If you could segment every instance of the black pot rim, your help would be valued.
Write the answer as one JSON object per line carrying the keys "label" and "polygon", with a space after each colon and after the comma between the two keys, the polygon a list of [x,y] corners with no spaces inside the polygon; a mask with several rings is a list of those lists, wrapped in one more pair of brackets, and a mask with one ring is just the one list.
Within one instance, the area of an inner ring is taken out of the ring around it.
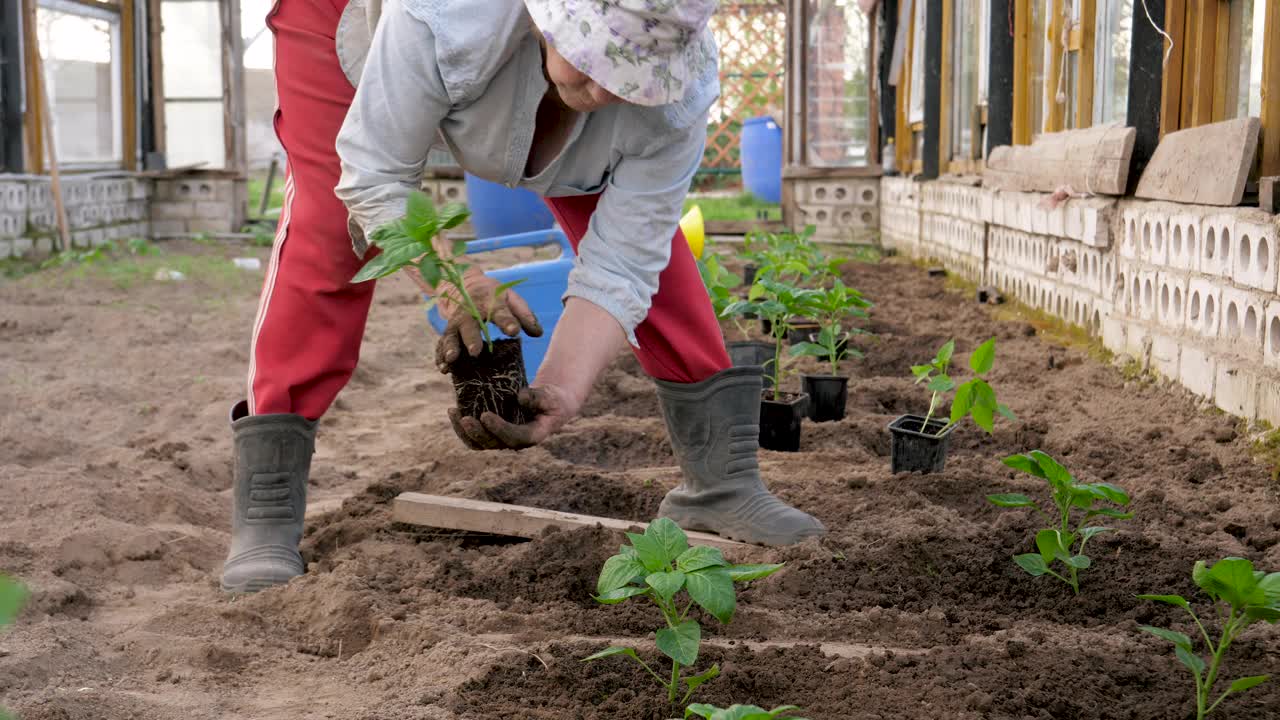
{"label": "black pot rim", "polygon": [[772,395],[772,389],[766,389],[762,391],[762,396],[761,400],[762,404],[766,404],[787,407],[793,407],[803,402],[807,401],[809,397],[807,393],[791,393],[784,391],[782,395],[792,395],[793,399],[789,401],[783,400],[772,400],[763,396],[767,394]]}
{"label": "black pot rim", "polygon": [[726,347],[732,346],[737,347],[747,347],[751,346],[766,347],[770,349],[774,349],[774,343],[758,340],[739,340],[737,341],[730,341],[726,343]]}
{"label": "black pot rim", "polygon": [[837,381],[846,383],[851,379],[847,376],[839,375],[811,374],[806,373],[802,375],[803,379],[825,381]]}
{"label": "black pot rim", "polygon": [[[905,421],[913,420],[921,424],[923,430],[925,417],[912,414],[906,414],[896,418],[887,426],[891,433],[915,436],[926,440],[941,441],[947,438],[955,429],[954,425],[940,435],[928,434],[920,431],[907,429],[901,426]],[[930,420],[930,427],[936,423],[940,425],[946,424],[943,420],[936,418]]]}

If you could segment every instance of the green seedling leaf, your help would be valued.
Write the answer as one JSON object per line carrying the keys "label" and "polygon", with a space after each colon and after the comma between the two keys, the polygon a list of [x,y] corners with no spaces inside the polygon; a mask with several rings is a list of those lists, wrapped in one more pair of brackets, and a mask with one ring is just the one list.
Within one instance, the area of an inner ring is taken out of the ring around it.
{"label": "green seedling leaf", "polygon": [[1011,493],[1005,494],[995,494],[987,496],[988,501],[997,506],[1007,508],[1032,507],[1037,504],[1027,496],[1022,494]]}
{"label": "green seedling leaf", "polygon": [[1259,582],[1259,586],[1263,591],[1269,602],[1274,603],[1280,600],[1280,572],[1276,572],[1265,575]]}
{"label": "green seedling leaf", "polygon": [[684,666],[691,666],[696,663],[701,635],[700,625],[695,620],[686,620],[673,627],[668,627],[658,630],[656,634],[656,643],[659,650],[668,657]]}
{"label": "green seedling leaf", "polygon": [[1016,422],[1017,418],[1011,409],[1007,406],[1003,404],[998,404],[996,409],[999,414],[1009,420]]}
{"label": "green seedling leaf", "polygon": [[1269,681],[1269,675],[1259,675],[1239,678],[1232,683],[1228,691],[1230,693],[1236,693],[1245,691]]}
{"label": "green seedling leaf", "polygon": [[1221,589],[1216,580],[1211,577],[1207,566],[1204,561],[1197,561],[1194,566],[1192,574],[1195,584],[1215,599],[1219,597],[1221,593]]}
{"label": "green seedling leaf", "polygon": [[1177,647],[1182,648],[1190,652],[1193,648],[1191,639],[1186,634],[1161,628],[1149,626],[1141,626],[1140,629],[1145,632],[1173,643]]}
{"label": "green seedling leaf", "polygon": [[723,623],[729,623],[736,609],[736,596],[730,572],[723,568],[714,567],[687,574],[685,586],[691,598],[701,607]]}
{"label": "green seedling leaf", "polygon": [[980,379],[975,379],[970,381],[973,389],[973,403],[975,407],[982,407],[994,413],[998,405],[994,391],[988,383]]}
{"label": "green seedling leaf", "polygon": [[1030,454],[1043,472],[1041,476],[1046,478],[1056,484],[1065,486],[1074,483],[1074,478],[1066,469],[1050,456],[1043,452],[1038,450],[1034,450]]}
{"label": "green seedling leaf", "polygon": [[1189,602],[1183,597],[1176,595],[1163,595],[1142,594],[1135,596],[1140,599],[1158,602],[1171,605],[1185,609],[1190,607]]}
{"label": "green seedling leaf", "polygon": [[1133,513],[1110,508],[1098,508],[1090,510],[1086,515],[1085,519],[1098,516],[1116,519],[1126,520],[1133,518]]}
{"label": "green seedling leaf", "polygon": [[1051,564],[1054,559],[1068,560],[1071,556],[1069,550],[1074,538],[1068,533],[1064,533],[1058,530],[1045,529],[1038,532],[1036,538],[1036,544],[1041,556],[1046,564]]}
{"label": "green seedling leaf", "polygon": [[970,413],[975,423],[990,435],[994,431],[994,412],[992,408],[984,405],[974,405],[971,409]]}
{"label": "green seedling leaf", "polygon": [[418,269],[420,275],[430,288],[436,288],[440,282],[442,276],[441,271],[438,265],[431,262],[425,261],[420,263]]}
{"label": "green seedling leaf", "polygon": [[971,368],[977,375],[984,375],[991,371],[994,363],[995,347],[996,340],[993,338],[987,341],[974,350],[970,357],[969,362]]}
{"label": "green seedling leaf", "polygon": [[1189,650],[1177,645],[1175,648],[1175,653],[1180,662],[1190,669],[1197,677],[1201,677],[1205,669],[1205,663],[1199,656],[1195,655]]}
{"label": "green seedling leaf", "polygon": [[1063,560],[1068,565],[1079,570],[1088,569],[1092,564],[1090,558],[1082,554],[1078,554]]}
{"label": "green seedling leaf", "polygon": [[826,348],[819,344],[808,341],[792,345],[789,351],[790,356],[795,357],[827,357],[830,353]]}
{"label": "green seedling leaf", "polygon": [[1102,533],[1111,531],[1114,529],[1107,527],[1092,526],[1079,529],[1079,532],[1082,542],[1086,542],[1093,537]]}
{"label": "green seedling leaf", "polygon": [[594,599],[603,604],[609,605],[618,604],[632,597],[646,594],[649,589],[633,586],[628,586],[619,588],[597,595]]}
{"label": "green seedling leaf", "polygon": [[626,647],[613,646],[582,659],[581,662],[588,662],[619,655],[625,655],[633,658],[639,660],[638,656],[634,650]]}
{"label": "green seedling leaf", "polygon": [[1127,493],[1118,487],[1107,483],[1095,483],[1081,486],[1087,488],[1096,497],[1120,505],[1128,505],[1130,502],[1130,498]]}
{"label": "green seedling leaf", "polygon": [[687,694],[691,694],[697,690],[700,686],[720,675],[720,669],[717,663],[707,670],[702,673],[689,677],[683,678],[687,688]]}
{"label": "green seedling leaf", "polygon": [[950,422],[954,424],[958,423],[969,414],[972,407],[972,383],[965,383],[960,385],[956,388],[952,403],[950,415]]}
{"label": "green seedling leaf", "polygon": [[693,546],[679,556],[676,561],[677,568],[684,573],[694,572],[709,567],[725,567],[730,565],[724,558],[721,550],[706,546]]}
{"label": "green seedling leaf", "polygon": [[685,711],[685,719],[697,716],[709,720],[713,717],[714,713],[719,709],[709,704],[694,703],[688,706]]}
{"label": "green seedling leaf", "polygon": [[1043,479],[1047,477],[1035,459],[1029,455],[1017,454],[1005,458],[1001,461],[1007,466],[1020,471]]}
{"label": "green seedling leaf", "polygon": [[[623,552],[606,560],[597,582],[597,593],[604,594],[627,585],[646,574],[645,568],[636,557],[633,549],[624,547]],[[629,549],[632,554],[627,554]]]}
{"label": "green seedling leaf", "polygon": [[949,392],[956,388],[956,384],[953,379],[945,375],[939,375],[932,378],[926,387],[926,389],[932,392],[938,392],[942,393]]}
{"label": "green seedling leaf", "polygon": [[639,561],[648,572],[659,572],[669,568],[671,559],[661,542],[656,538],[646,534],[626,533],[636,551]]}
{"label": "green seedling leaf", "polygon": [[456,258],[463,257],[466,253],[468,248],[468,244],[466,240],[456,240],[451,247],[451,255]]}
{"label": "green seedling leaf", "polygon": [[953,357],[955,349],[955,340],[950,340],[941,347],[935,357],[935,363],[940,366],[946,366]]}
{"label": "green seedling leaf", "polygon": [[470,217],[470,213],[466,207],[457,203],[453,203],[444,206],[439,212],[439,230],[447,230],[452,229],[462,224]]}
{"label": "green seedling leaf", "polygon": [[505,282],[495,287],[493,291],[493,297],[496,299],[501,297],[507,291],[527,281],[527,278],[522,278]]}
{"label": "green seedling leaf", "polygon": [[15,580],[3,574],[0,574],[0,628],[13,622],[27,601],[29,594],[26,588]]}
{"label": "green seedling leaf", "polygon": [[1226,558],[1216,563],[1209,571],[1209,577],[1221,587],[1220,596],[1235,607],[1242,608],[1249,605],[1260,604],[1265,601],[1265,593],[1261,590],[1251,561],[1241,558]]}
{"label": "green seedling leaf", "polygon": [[1031,553],[1014,556],[1013,561],[1026,572],[1034,577],[1038,577],[1044,575],[1048,572],[1048,565],[1040,554]]}
{"label": "green seedling leaf", "polygon": [[1264,621],[1273,624],[1280,621],[1280,608],[1274,607],[1255,607],[1246,608],[1245,613],[1250,622]]}
{"label": "green seedling leaf", "polygon": [[672,597],[685,585],[686,577],[684,573],[678,570],[650,574],[645,579],[646,584],[653,589],[664,602],[669,602]]}
{"label": "green seedling leaf", "polygon": [[744,582],[764,578],[776,572],[785,565],[780,563],[778,564],[755,564],[733,565],[728,568],[729,575],[734,582]]}
{"label": "green seedling leaf", "polygon": [[667,518],[660,518],[650,523],[645,532],[646,536],[655,539],[661,547],[666,557],[664,564],[668,564],[689,549],[687,537],[683,530],[673,521]]}

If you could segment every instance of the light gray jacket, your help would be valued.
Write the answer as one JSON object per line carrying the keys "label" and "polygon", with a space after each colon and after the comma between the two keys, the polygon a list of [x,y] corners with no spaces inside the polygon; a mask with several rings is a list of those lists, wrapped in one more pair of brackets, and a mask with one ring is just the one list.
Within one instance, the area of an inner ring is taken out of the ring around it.
{"label": "light gray jacket", "polygon": [[[566,297],[580,297],[601,307],[617,319],[634,345],[634,328],[644,320],[671,252],[671,243],[690,183],[703,155],[708,110],[720,91],[714,70],[688,91],[682,102],[656,108],[620,104],[580,116],[563,150],[539,175],[523,175],[534,132],[536,110],[547,89],[539,46],[521,0],[382,0],[381,18],[365,19],[365,0],[354,0],[338,36],[338,53],[349,76],[359,81],[355,98],[336,143],[343,171],[336,192],[349,208],[356,251],[363,255],[365,235],[402,216],[407,196],[420,185],[429,148],[441,136],[462,168],[484,179],[554,197],[601,193],[599,204],[582,239]],[[370,42],[367,30],[377,25]]]}

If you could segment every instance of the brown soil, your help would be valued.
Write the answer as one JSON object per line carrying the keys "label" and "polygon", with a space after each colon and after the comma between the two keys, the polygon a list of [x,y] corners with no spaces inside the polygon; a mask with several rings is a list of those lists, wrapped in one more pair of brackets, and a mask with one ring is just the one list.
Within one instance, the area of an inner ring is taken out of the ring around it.
{"label": "brown soil", "polygon": [[464,352],[451,366],[451,378],[457,398],[457,407],[462,415],[479,419],[485,412],[492,412],[508,422],[518,424],[525,422],[525,415],[518,399],[519,390],[528,385],[519,341],[510,339],[495,339],[491,346],[486,346],[476,358]]}
{"label": "brown soil", "polygon": [[[226,412],[240,395],[259,276],[236,270],[206,247],[192,247],[198,263],[181,283],[159,282],[126,266],[55,271],[0,285],[0,569],[20,576],[35,592],[30,607],[0,640],[0,701],[25,720],[157,718],[663,719],[675,716],[649,677],[622,658],[584,664],[578,659],[617,640],[634,643],[652,661],[656,612],[637,602],[605,607],[590,599],[597,571],[621,539],[601,529],[548,533],[529,542],[392,524],[389,503],[402,490],[417,490],[638,520],[648,520],[678,476],[652,387],[632,358],[622,357],[604,374],[582,417],[542,447],[516,454],[467,452],[448,427],[451,382],[430,369],[432,350],[413,286],[399,277],[383,282],[372,312],[360,370],[321,426],[303,551],[310,572],[288,586],[249,597],[226,597],[215,580],[227,543],[230,470]],[[762,453],[762,467],[774,491],[819,516],[832,532],[823,540],[759,554],[788,567],[741,590],[738,614],[729,627],[705,617],[701,667],[717,661],[724,671],[699,697],[714,703],[800,704],[813,719],[1187,718],[1190,681],[1165,644],[1136,631],[1139,623],[1188,628],[1174,611],[1135,599],[1136,592],[1193,593],[1191,563],[1236,554],[1280,570],[1280,484],[1249,456],[1249,440],[1234,423],[1160,383],[1129,381],[1077,348],[1055,345],[1023,320],[1002,321],[909,265],[851,265],[846,278],[875,301],[861,358],[844,364],[852,377],[845,420],[805,426],[800,453]],[[1095,541],[1079,598],[1055,580],[1025,577],[1009,557],[1030,549],[1035,517],[986,504],[985,493],[1042,491],[998,462],[1001,456],[1040,447],[1085,479],[1110,481],[1131,491],[1136,517]],[[926,410],[927,398],[906,370],[955,336],[963,354],[991,335],[1000,340],[991,384],[1020,417],[987,436],[966,425],[955,433],[945,473],[891,476],[887,425],[896,415]],[[1280,674],[1280,627],[1254,626],[1229,654],[1228,675]],[[1272,683],[1222,705],[1221,718],[1280,718],[1280,684]]]}

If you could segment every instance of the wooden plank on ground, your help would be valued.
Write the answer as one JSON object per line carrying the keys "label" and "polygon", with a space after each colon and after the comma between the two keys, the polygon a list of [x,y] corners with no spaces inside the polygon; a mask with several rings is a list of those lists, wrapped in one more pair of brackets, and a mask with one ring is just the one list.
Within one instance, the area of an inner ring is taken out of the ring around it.
{"label": "wooden plank on ground", "polygon": [[1163,138],[1142,175],[1135,194],[1139,198],[1221,206],[1235,206],[1241,202],[1249,172],[1253,165],[1259,139],[1260,123],[1258,118],[1239,118],[1170,133]]}
{"label": "wooden plank on ground", "polygon": [[[409,524],[527,538],[535,538],[548,528],[572,529],[598,526],[619,531],[642,532],[645,527],[642,523],[462,498],[430,495],[405,491],[394,500],[392,515],[394,521]],[[691,544],[707,545],[725,550],[753,550],[755,546],[700,532],[687,532]]]}
{"label": "wooden plank on ground", "polygon": [[1063,186],[1069,186],[1078,192],[1113,195],[1124,195],[1136,134],[1135,128],[1113,125],[1104,125],[1085,129],[1042,134],[1029,146],[1000,146],[990,151],[982,184],[995,189],[1025,192],[1052,192]]}

